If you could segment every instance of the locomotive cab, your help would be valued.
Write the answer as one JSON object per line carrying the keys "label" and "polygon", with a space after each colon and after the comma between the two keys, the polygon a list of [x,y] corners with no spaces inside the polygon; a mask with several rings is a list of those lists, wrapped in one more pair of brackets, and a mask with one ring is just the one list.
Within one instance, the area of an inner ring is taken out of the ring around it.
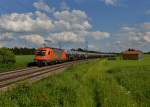
{"label": "locomotive cab", "polygon": [[35,53],[35,60],[37,63],[37,65],[47,65],[48,64],[49,65],[51,63],[52,59],[51,57],[54,56],[52,54],[52,50],[49,48],[42,48],[38,49]]}
{"label": "locomotive cab", "polygon": [[37,50],[35,53],[36,56],[45,56],[46,54],[46,50]]}

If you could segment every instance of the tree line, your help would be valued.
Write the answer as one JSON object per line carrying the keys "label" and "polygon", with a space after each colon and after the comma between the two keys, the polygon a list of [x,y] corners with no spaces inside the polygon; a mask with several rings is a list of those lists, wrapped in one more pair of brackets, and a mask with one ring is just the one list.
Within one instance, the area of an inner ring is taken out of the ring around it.
{"label": "tree line", "polygon": [[36,49],[34,48],[20,48],[14,47],[16,48],[7,48],[14,53],[16,55],[33,55],[35,53]]}

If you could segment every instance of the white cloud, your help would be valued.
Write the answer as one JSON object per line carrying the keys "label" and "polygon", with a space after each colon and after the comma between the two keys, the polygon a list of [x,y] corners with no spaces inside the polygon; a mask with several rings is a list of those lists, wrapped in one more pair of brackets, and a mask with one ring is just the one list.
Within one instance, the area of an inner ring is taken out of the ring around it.
{"label": "white cloud", "polygon": [[98,46],[93,44],[89,44],[88,46],[89,50],[91,50],[100,51],[100,47],[98,47]]}
{"label": "white cloud", "polygon": [[99,39],[109,38],[110,37],[110,33],[106,32],[102,32],[98,31],[96,32],[90,32],[91,35],[96,39],[101,40]]}
{"label": "white cloud", "polygon": [[144,28],[150,30],[150,22],[145,22],[143,25]]}
{"label": "white cloud", "polygon": [[0,42],[9,42],[16,39],[17,38],[14,38],[12,33],[11,33],[5,32],[7,33],[2,33],[0,37]]}
{"label": "white cloud", "polygon": [[74,43],[84,43],[85,42],[85,38],[88,36],[92,37],[97,40],[104,39],[105,38],[109,38],[110,37],[110,33],[106,32],[98,32],[100,31],[94,32],[83,31],[79,32],[80,31],[76,32],[74,32],[68,31],[70,32],[66,32],[54,33],[49,35],[48,40],[55,42],[54,41],[68,42],[71,43],[69,42]]}
{"label": "white cloud", "polygon": [[52,21],[48,19],[46,19],[46,15],[43,14],[39,12],[34,13],[36,14],[30,13],[23,13],[25,14],[13,13],[9,14],[0,16],[0,29],[4,30],[2,31],[11,32],[31,32],[44,31],[48,31],[52,29],[53,27]]}
{"label": "white cloud", "polygon": [[140,41],[141,39],[141,37],[139,36],[134,35],[136,36],[129,36],[129,40],[134,41]]}
{"label": "white cloud", "polygon": [[144,40],[150,43],[150,32],[146,32],[144,36]]}
{"label": "white cloud", "polygon": [[137,42],[145,40],[143,38],[146,33],[145,30],[148,29],[149,29],[150,25],[149,23],[144,23],[143,25],[142,23],[142,28],[140,23],[139,26],[133,27],[121,27],[121,31],[120,35],[124,35],[124,36],[128,37],[129,40],[133,41],[137,41]]}
{"label": "white cloud", "polygon": [[116,40],[114,44],[119,45],[121,44],[121,41],[119,39],[117,42]]}
{"label": "white cloud", "polygon": [[35,17],[41,20],[50,20],[50,19],[47,14],[44,13],[39,11],[37,11],[34,13],[34,17]]}
{"label": "white cloud", "polygon": [[143,24],[142,25],[144,29],[141,31],[140,31],[142,28],[135,30],[133,30],[137,28],[132,28],[132,30],[128,30],[125,32],[123,33],[126,33],[128,36],[129,40],[138,42],[142,44],[145,44],[147,41],[149,44],[150,40],[150,32],[145,31],[145,30],[149,30],[150,28],[150,23],[148,22],[147,22]]}
{"label": "white cloud", "polygon": [[102,0],[106,5],[110,5],[115,6],[118,4],[118,0]]}
{"label": "white cloud", "polygon": [[120,45],[116,45],[116,46],[123,47],[122,49],[134,48],[137,49],[147,49],[143,47],[147,47],[149,45],[150,41],[150,32],[147,32],[148,27],[149,29],[149,24],[147,23],[143,23],[145,24],[139,24],[133,27],[121,27],[121,29],[117,35],[116,33],[117,37],[115,39],[117,40],[115,41],[120,41],[121,44]]}
{"label": "white cloud", "polygon": [[121,33],[129,40],[128,43],[129,41],[135,43],[133,42],[137,42],[137,43],[142,41],[143,39],[143,32],[137,31],[128,31]]}
{"label": "white cloud", "polygon": [[125,26],[120,28],[122,29],[120,30],[125,31],[135,31],[136,29],[137,28]]}
{"label": "white cloud", "polygon": [[[56,38],[59,38],[67,42],[83,42],[86,36],[93,35],[91,36],[97,39],[99,39],[106,38],[110,36],[110,34],[106,32],[98,32],[100,31],[94,32],[89,32],[89,31],[92,27],[88,20],[88,17],[85,12],[78,10],[74,10],[70,11],[69,10],[65,10],[58,12],[58,11],[54,13],[54,18],[56,19],[52,19],[47,15],[46,14],[39,11],[37,11],[33,13],[23,13],[25,14],[13,13],[9,14],[0,16],[0,22],[4,22],[2,23],[0,23],[0,29],[4,32],[19,33],[22,35],[21,33],[23,33],[24,36],[20,38],[23,38],[31,42],[32,40],[33,44],[35,42],[33,38],[31,36],[33,36],[37,38],[38,37],[33,34],[44,35],[49,35],[52,31],[54,36],[51,37],[52,40],[53,38],[56,42],[58,39]],[[30,38],[32,39],[30,41],[29,37]]]}
{"label": "white cloud", "polygon": [[67,31],[71,29],[71,24],[70,23],[63,20],[57,20],[59,21],[54,21],[55,28],[58,28],[53,30],[60,31],[65,31],[63,30]]}
{"label": "white cloud", "polygon": [[83,19],[83,20],[86,19],[87,19],[87,17],[86,13],[80,10],[72,10],[71,12],[67,10],[63,10],[65,11],[57,12],[59,11],[55,12],[54,16],[58,19],[68,21],[70,22],[77,21],[77,22]]}
{"label": "white cloud", "polygon": [[39,2],[34,2],[33,5],[37,10],[41,11],[50,12],[54,12],[55,10],[55,8],[50,8],[47,4],[42,1],[37,1]]}
{"label": "white cloud", "polygon": [[[105,3],[106,5],[117,6],[119,1],[121,0],[98,0]],[[86,0],[74,0],[78,3],[82,3],[86,2]]]}
{"label": "white cloud", "polygon": [[53,41],[57,41],[66,42],[79,43],[84,42],[84,38],[83,38],[80,36],[79,36],[72,32],[60,32],[62,33],[57,33],[51,34],[48,38],[48,40]]}
{"label": "white cloud", "polygon": [[45,43],[45,39],[41,36],[36,34],[31,34],[33,35],[26,35],[20,36],[20,39],[26,40],[38,45],[41,45]]}
{"label": "white cloud", "polygon": [[[19,41],[20,39],[28,41],[33,43],[34,44],[41,44],[45,43],[44,38],[48,38],[49,40],[59,42],[57,41],[66,42],[79,44],[83,44],[83,43],[88,36],[92,37],[99,40],[100,39],[107,38],[111,35],[107,32],[101,32],[99,31],[95,32],[91,32],[92,26],[89,21],[89,18],[85,12],[80,10],[76,10],[64,9],[60,11],[53,11],[53,13],[49,15],[48,14],[50,13],[48,13],[51,9],[48,5],[41,1],[38,1],[33,4],[36,8],[38,11],[27,13],[13,13],[2,15],[0,17],[0,33],[5,33],[9,32],[12,34],[12,38],[18,39],[16,40],[21,46],[23,44]],[[5,39],[8,38],[5,35]],[[64,6],[66,5],[65,3]]]}
{"label": "white cloud", "polygon": [[78,30],[87,30],[91,28],[92,28],[91,24],[89,23],[88,18],[85,12],[78,10],[73,10],[71,11],[67,10],[63,10],[65,11],[58,12],[58,11],[54,13],[54,16],[56,19],[55,23],[57,27],[63,30],[73,30],[71,31],[75,30],[73,31]]}

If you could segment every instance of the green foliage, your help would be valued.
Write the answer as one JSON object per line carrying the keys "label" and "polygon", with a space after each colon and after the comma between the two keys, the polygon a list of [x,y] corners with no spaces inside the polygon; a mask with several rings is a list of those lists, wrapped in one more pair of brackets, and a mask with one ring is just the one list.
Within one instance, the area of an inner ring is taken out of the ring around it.
{"label": "green foliage", "polygon": [[0,64],[14,64],[15,62],[15,56],[10,50],[5,48],[1,48],[0,51]]}
{"label": "green foliage", "polygon": [[31,48],[18,48],[17,47],[9,49],[16,55],[33,55],[34,54],[36,49],[34,48],[29,49]]}
{"label": "green foliage", "polygon": [[[13,49],[5,48],[0,48],[0,72],[4,72],[10,70],[22,68],[27,67],[29,63],[33,62],[34,57],[33,53],[34,54],[35,49],[21,48],[11,48]],[[17,54],[19,55],[14,55]]]}
{"label": "green foliage", "polygon": [[6,51],[6,49],[11,51],[12,52],[16,55],[34,55],[34,54],[36,50],[35,48],[20,48],[17,47],[13,48],[0,48],[1,49],[5,49]]}

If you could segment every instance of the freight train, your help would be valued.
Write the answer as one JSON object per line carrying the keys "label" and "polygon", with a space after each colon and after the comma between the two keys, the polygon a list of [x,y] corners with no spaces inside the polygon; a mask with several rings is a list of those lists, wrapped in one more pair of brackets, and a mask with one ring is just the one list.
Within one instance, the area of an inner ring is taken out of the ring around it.
{"label": "freight train", "polygon": [[37,49],[37,51],[35,53],[35,57],[34,59],[37,65],[41,66],[46,65],[50,65],[55,63],[59,63],[67,61],[71,61],[85,59],[96,58],[108,56],[112,56],[109,54],[110,55],[102,54],[101,54],[97,52],[93,53],[95,52],[89,52],[74,50],[66,50],[57,48],[45,47],[46,48],[41,48]]}

